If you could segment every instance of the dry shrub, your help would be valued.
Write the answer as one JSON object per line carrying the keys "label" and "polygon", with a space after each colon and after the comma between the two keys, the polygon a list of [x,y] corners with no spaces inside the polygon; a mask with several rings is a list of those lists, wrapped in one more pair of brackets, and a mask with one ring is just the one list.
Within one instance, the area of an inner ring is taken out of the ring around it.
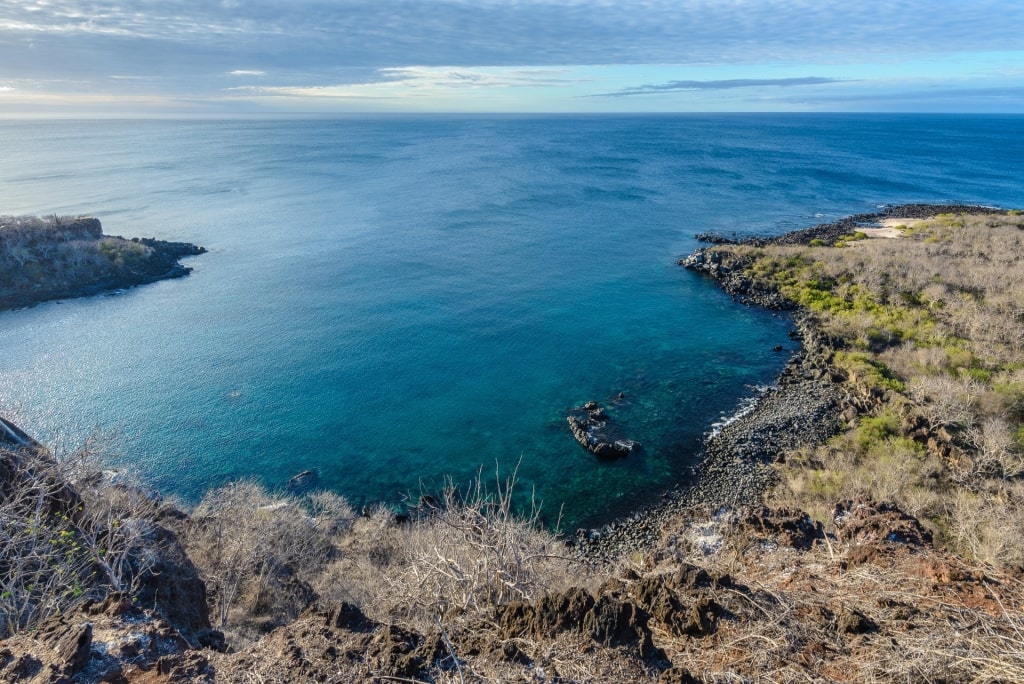
{"label": "dry shrub", "polygon": [[1005,419],[997,417],[988,417],[978,426],[970,428],[966,434],[966,439],[974,448],[973,455],[971,481],[981,478],[1014,479],[1024,473],[1024,456],[1017,451],[1013,435],[1009,424]]}
{"label": "dry shrub", "polygon": [[911,378],[907,385],[908,393],[919,405],[922,412],[932,425],[937,426],[943,425],[965,427],[973,425],[977,421],[976,410],[978,399],[985,391],[984,385],[971,378],[959,378],[946,375],[919,375]]}
{"label": "dry shrub", "polygon": [[437,622],[469,614],[487,613],[493,607],[516,600],[530,600],[570,584],[573,565],[562,542],[539,524],[539,509],[534,507],[531,514],[520,517],[512,507],[514,475],[489,493],[479,481],[463,496],[453,487],[448,487],[432,511],[400,524],[386,511],[380,510],[356,523],[344,543],[340,557],[327,571],[317,586],[324,603],[345,600],[358,602],[369,615],[381,620],[399,620],[427,630]]}
{"label": "dry shrub", "polygon": [[950,365],[950,359],[946,349],[939,345],[921,347],[911,342],[907,342],[896,347],[887,350],[880,355],[881,360],[900,377],[912,377],[922,374],[927,377],[946,371]]}
{"label": "dry shrub", "polygon": [[110,483],[99,467],[100,449],[91,441],[59,459],[40,449],[0,450],[0,637],[34,627],[49,617],[66,612],[90,600],[101,600],[110,590],[134,594],[158,553],[152,532],[159,501],[138,488]]}
{"label": "dry shrub", "polygon": [[510,601],[537,599],[545,590],[562,588],[568,581],[570,562],[561,542],[539,524],[539,508],[525,518],[517,515],[512,506],[514,476],[490,493],[478,481],[465,496],[449,486],[440,500],[420,508],[409,520],[399,521],[391,510],[382,506],[357,519],[345,499],[335,494],[320,492],[302,497],[271,494],[254,481],[242,481],[209,492],[195,509],[185,535],[186,549],[206,582],[215,620],[236,644],[256,637],[258,632],[288,622],[314,602],[327,606],[344,601],[359,605],[370,617],[409,624],[424,631],[434,628],[436,620],[485,611]]}
{"label": "dry shrub", "polygon": [[236,639],[256,629],[265,629],[289,622],[316,599],[310,584],[334,555],[334,537],[346,530],[353,517],[351,509],[342,497],[327,493],[318,493],[309,497],[310,509],[305,509],[303,500],[289,495],[272,495],[254,481],[244,480],[208,492],[194,511],[184,536],[186,549],[206,582],[216,624],[222,629],[229,628]]}
{"label": "dry shrub", "polygon": [[806,510],[814,519],[830,525],[830,512],[837,501],[862,498],[895,503],[930,526],[935,527],[934,520],[945,512],[941,487],[937,486],[942,470],[940,461],[909,440],[894,436],[866,439],[862,428],[838,436],[825,445],[805,449],[787,456],[786,463],[780,466],[782,477],[768,498],[772,505]]}
{"label": "dry shrub", "polygon": [[947,528],[945,532],[950,538],[951,545],[968,557],[993,566],[1024,568],[1024,549],[1019,535],[1024,528],[1024,482],[1016,481],[1008,485],[1000,483],[980,490],[959,489],[947,502]]}

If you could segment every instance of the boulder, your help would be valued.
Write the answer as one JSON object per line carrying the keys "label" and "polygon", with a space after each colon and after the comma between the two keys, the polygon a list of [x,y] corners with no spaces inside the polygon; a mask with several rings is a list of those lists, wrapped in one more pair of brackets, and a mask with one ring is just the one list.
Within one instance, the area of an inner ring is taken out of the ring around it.
{"label": "boulder", "polygon": [[304,493],[316,487],[319,483],[319,476],[317,472],[313,470],[303,470],[289,479],[286,488],[289,492],[296,494]]}

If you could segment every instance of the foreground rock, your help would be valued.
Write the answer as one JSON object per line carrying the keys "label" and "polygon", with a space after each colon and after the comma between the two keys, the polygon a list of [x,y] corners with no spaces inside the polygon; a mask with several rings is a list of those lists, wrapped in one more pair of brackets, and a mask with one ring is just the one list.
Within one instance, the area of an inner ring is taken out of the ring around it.
{"label": "foreground rock", "polygon": [[32,632],[19,634],[0,645],[0,681],[55,684],[64,682],[191,681],[209,671],[206,659],[172,624],[157,614],[137,607],[124,595],[112,594],[100,603],[88,603],[68,614],[49,619]]}
{"label": "foreground rock", "polygon": [[179,262],[184,257],[206,253],[205,248],[182,242],[171,242],[148,238],[125,238],[103,235],[100,220],[88,217],[66,218],[54,216],[46,219],[31,217],[0,217],[0,310],[22,307],[49,300],[88,296],[187,275],[192,270]]}

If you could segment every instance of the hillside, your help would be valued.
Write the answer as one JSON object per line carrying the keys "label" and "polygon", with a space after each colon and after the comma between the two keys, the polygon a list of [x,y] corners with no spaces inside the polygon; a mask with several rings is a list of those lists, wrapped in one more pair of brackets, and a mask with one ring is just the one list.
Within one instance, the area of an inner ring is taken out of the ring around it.
{"label": "hillside", "polygon": [[686,266],[707,274],[743,302],[792,311],[803,347],[755,409],[710,441],[699,487],[612,526],[565,539],[539,527],[537,518],[511,510],[512,476],[496,474],[493,486],[423,497],[401,512],[380,508],[356,514],[340,496],[325,492],[269,492],[249,481],[212,491],[188,514],[135,486],[109,481],[88,448],[55,458],[41,448],[8,443],[0,452],[0,503],[7,533],[0,552],[1,602],[6,640],[0,646],[0,681],[469,682],[1024,681],[1024,311],[1024,217],[1019,213],[961,207],[896,207],[778,238],[708,246],[684,260]]}
{"label": "hillside", "polygon": [[182,257],[206,252],[204,248],[185,243],[163,241],[150,238],[125,238],[104,235],[99,219],[84,217],[70,218],[55,215],[47,218],[0,216],[0,310],[25,306],[48,300],[92,295],[105,291],[125,288],[186,275],[191,270],[178,262]]}

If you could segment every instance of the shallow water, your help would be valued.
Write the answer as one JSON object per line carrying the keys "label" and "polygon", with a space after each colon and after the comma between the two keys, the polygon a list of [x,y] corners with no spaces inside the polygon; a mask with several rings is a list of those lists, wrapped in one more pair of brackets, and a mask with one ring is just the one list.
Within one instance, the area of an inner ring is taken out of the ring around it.
{"label": "shallow water", "polygon": [[[523,499],[534,489],[551,521],[561,507],[566,527],[607,519],[689,478],[702,433],[781,369],[790,325],[785,319],[735,305],[712,284],[674,265],[698,232],[777,233],[892,203],[933,200],[1024,206],[1019,177],[1024,121],[1021,117],[765,116],[697,117],[424,117],[306,121],[167,122],[0,122],[0,212],[12,214],[93,214],[110,234],[192,241],[212,250],[189,261],[193,275],[109,296],[53,303],[0,315],[0,410],[43,439],[115,432],[122,457],[162,489],[195,499],[207,488],[246,475],[278,487],[300,469],[316,468],[324,482],[358,502],[398,500],[453,479],[518,469]],[[566,410],[589,399],[608,400],[621,390],[628,399],[610,413],[645,449],[619,462],[599,463],[572,441],[565,422]]]}

